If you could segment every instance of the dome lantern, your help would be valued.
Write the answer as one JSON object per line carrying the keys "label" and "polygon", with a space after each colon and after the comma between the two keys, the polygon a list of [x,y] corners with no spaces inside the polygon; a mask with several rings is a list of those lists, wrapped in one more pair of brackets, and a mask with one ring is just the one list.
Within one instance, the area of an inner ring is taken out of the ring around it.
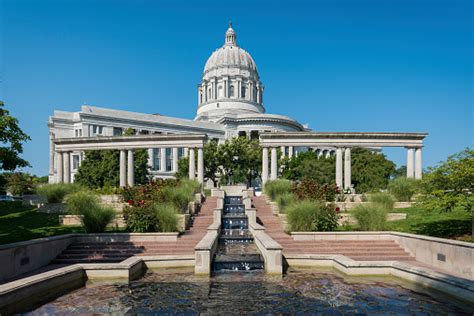
{"label": "dome lantern", "polygon": [[225,38],[225,44],[227,45],[236,46],[236,36],[235,32],[232,27],[232,23],[230,20],[229,25],[229,27],[226,33]]}

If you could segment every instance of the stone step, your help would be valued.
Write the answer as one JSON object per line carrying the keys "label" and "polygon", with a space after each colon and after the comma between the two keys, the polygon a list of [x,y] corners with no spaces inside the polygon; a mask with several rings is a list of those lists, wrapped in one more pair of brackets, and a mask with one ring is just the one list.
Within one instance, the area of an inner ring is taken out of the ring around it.
{"label": "stone step", "polygon": [[125,257],[121,258],[117,257],[115,258],[91,258],[71,259],[55,259],[51,262],[57,264],[68,264],[87,263],[117,263],[127,259],[130,257]]}

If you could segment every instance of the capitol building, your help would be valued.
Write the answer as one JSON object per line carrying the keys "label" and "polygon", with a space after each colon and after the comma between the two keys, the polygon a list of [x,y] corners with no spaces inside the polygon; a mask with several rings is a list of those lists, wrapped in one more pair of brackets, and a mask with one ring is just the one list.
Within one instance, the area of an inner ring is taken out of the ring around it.
{"label": "capitol building", "polygon": [[[286,116],[266,113],[264,102],[264,86],[260,79],[255,61],[247,51],[238,46],[236,33],[230,24],[225,36],[224,44],[212,53],[205,64],[201,80],[197,89],[197,112],[194,120],[183,119],[153,114],[140,113],[83,105],[80,111],[76,112],[55,111],[48,122],[51,143],[50,154],[50,181],[55,182],[55,170],[54,139],[61,138],[122,135],[125,130],[132,128],[138,134],[175,134],[190,133],[207,134],[209,139],[214,139],[222,142],[229,138],[240,136],[258,139],[260,132],[289,131],[307,131],[307,128],[295,120]],[[177,162],[182,156],[187,154],[185,148],[169,149],[163,150],[149,149],[151,173],[160,177],[170,177],[174,174]],[[73,152],[70,158],[70,170],[72,179],[83,157],[83,152]]]}
{"label": "capitol building", "polygon": [[[277,178],[279,173],[277,166],[277,150],[281,150],[283,156],[291,157],[301,151],[312,150],[319,156],[336,155],[335,184],[348,189],[352,188],[351,173],[351,150],[356,147],[379,151],[384,147],[400,147],[407,150],[407,177],[421,178],[422,170],[421,150],[427,133],[358,132],[315,132],[290,117],[266,113],[264,102],[265,88],[260,78],[255,61],[247,51],[238,46],[236,34],[231,23],[225,34],[224,44],[212,53],[205,64],[201,80],[197,87],[197,111],[194,120],[111,109],[85,105],[77,112],[54,111],[48,122],[50,142],[49,182],[73,182],[86,150],[120,149],[120,186],[134,185],[133,159],[135,149],[147,149],[150,174],[156,178],[172,178],[178,169],[178,159],[189,156],[189,177],[203,183],[203,147],[206,141],[214,140],[221,144],[227,139],[235,137],[245,137],[258,140],[262,148],[262,183]],[[130,128],[137,134],[132,137],[121,136]],[[194,165],[197,149],[197,173]]]}

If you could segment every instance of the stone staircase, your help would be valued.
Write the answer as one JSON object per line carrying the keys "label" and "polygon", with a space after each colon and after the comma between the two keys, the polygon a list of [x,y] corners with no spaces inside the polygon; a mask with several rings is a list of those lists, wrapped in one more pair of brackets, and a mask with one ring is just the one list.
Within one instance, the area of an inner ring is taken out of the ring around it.
{"label": "stone staircase", "polygon": [[273,214],[271,206],[267,204],[264,197],[254,197],[252,201],[257,211],[257,219],[266,229],[266,233],[279,243],[283,248],[283,254],[316,254],[339,255],[344,255],[354,260],[363,261],[415,261],[415,259],[393,240],[348,240],[332,241],[328,240],[320,241],[296,241],[289,235],[284,232],[283,224],[278,217]]}
{"label": "stone staircase", "polygon": [[209,196],[203,204],[199,213],[195,215],[192,226],[174,242],[143,242],[135,241],[125,242],[81,243],[77,242],[72,244],[51,262],[57,264],[94,263],[109,263],[120,262],[132,256],[178,255],[193,255],[195,246],[204,236],[207,232],[207,227],[213,222],[213,209],[217,207],[217,199]]}

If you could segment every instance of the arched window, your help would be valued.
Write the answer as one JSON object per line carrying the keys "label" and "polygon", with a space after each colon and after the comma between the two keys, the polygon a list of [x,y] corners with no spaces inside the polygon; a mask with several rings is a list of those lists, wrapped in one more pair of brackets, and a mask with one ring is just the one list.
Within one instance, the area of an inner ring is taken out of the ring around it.
{"label": "arched window", "polygon": [[230,87],[230,97],[234,97],[234,87],[232,84]]}
{"label": "arched window", "polygon": [[241,91],[241,97],[244,98],[246,97],[246,89],[243,85]]}

